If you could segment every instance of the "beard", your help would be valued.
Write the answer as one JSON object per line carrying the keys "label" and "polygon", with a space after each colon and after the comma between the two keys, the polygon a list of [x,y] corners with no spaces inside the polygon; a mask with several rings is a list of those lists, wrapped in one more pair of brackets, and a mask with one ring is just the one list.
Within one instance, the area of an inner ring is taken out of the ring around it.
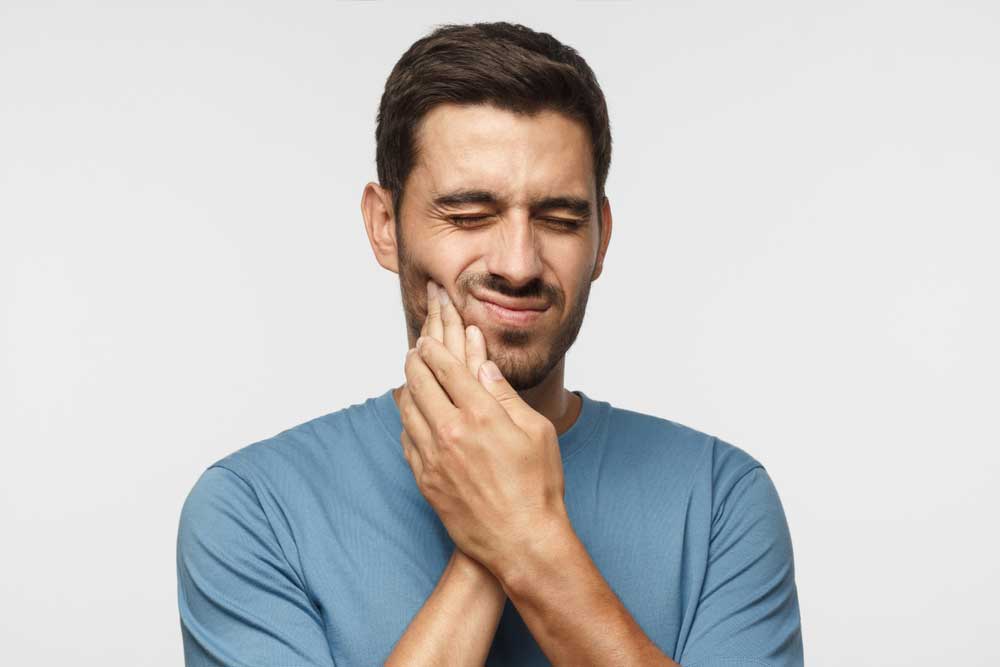
{"label": "beard", "polygon": [[[583,322],[592,281],[586,280],[571,306],[568,317],[556,331],[552,341],[541,340],[536,329],[506,328],[490,329],[491,333],[495,331],[494,342],[487,337],[487,358],[495,363],[514,390],[523,391],[540,385],[560,362],[577,337]],[[426,285],[433,277],[407,254],[401,235],[397,232],[397,257],[399,269],[401,298],[407,327],[412,338],[418,338],[427,315]],[[556,290],[523,289],[514,291],[489,278],[473,282],[489,290],[515,298],[540,295],[549,292],[549,308],[558,308],[564,301]],[[466,321],[464,314],[459,311],[465,325],[476,324],[486,338],[488,330],[477,323]],[[467,283],[463,292],[467,297],[471,283]],[[539,283],[531,283],[526,288],[537,287]]]}

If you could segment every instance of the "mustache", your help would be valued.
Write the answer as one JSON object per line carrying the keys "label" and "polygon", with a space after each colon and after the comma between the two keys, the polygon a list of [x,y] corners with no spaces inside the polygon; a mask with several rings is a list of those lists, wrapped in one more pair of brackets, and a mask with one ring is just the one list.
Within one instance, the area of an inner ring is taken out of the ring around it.
{"label": "mustache", "polygon": [[465,282],[464,289],[468,292],[477,287],[482,291],[496,293],[514,299],[529,298],[543,298],[547,301],[556,301],[556,294],[539,280],[532,281],[520,288],[515,288],[492,279]]}

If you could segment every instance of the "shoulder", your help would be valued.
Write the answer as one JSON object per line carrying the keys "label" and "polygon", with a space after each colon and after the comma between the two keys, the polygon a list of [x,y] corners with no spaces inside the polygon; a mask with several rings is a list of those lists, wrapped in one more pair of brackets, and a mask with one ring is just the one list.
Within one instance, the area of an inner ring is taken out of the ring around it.
{"label": "shoulder", "polygon": [[272,529],[279,539],[289,538],[320,514],[327,504],[357,492],[357,485],[373,476],[381,466],[371,459],[371,449],[389,449],[378,446],[385,436],[376,431],[370,406],[365,403],[358,403],[296,425],[271,436],[248,444],[212,462],[204,468],[189,490],[182,507],[182,525],[219,526],[226,520],[251,522],[245,517],[253,516],[258,530]]}
{"label": "shoulder", "polygon": [[647,447],[669,455],[671,465],[684,465],[692,474],[697,473],[716,490],[723,492],[731,488],[740,477],[757,468],[763,468],[762,463],[744,449],[710,433],[671,419],[613,406],[609,421],[609,437],[627,440],[630,447]]}
{"label": "shoulder", "polygon": [[356,449],[352,444],[370,437],[370,416],[367,403],[356,403],[325,415],[311,419],[235,450],[210,464],[208,470],[219,468],[224,469],[237,476],[252,488],[276,484],[280,485],[325,473],[327,469]]}
{"label": "shoulder", "polygon": [[180,539],[185,548],[192,551],[215,544],[221,553],[223,542],[241,543],[251,537],[272,536],[286,548],[294,548],[294,535],[309,518],[316,515],[317,504],[339,491],[338,478],[349,478],[358,470],[359,441],[371,442],[368,408],[365,404],[355,404],[323,416],[312,419],[240,448],[207,465],[194,482],[183,502],[180,519]]}

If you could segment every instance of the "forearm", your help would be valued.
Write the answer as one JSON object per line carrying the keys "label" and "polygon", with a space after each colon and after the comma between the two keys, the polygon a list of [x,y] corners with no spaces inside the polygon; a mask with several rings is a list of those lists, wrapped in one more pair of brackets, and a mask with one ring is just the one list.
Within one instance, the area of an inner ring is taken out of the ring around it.
{"label": "forearm", "polygon": [[498,573],[503,589],[520,614],[539,646],[553,665],[614,665],[679,667],[649,639],[608,585],[568,522],[556,521],[554,528],[539,536],[533,547],[506,570]]}
{"label": "forearm", "polygon": [[435,588],[395,646],[386,663],[387,667],[434,665],[483,665],[489,652],[506,599],[503,589],[488,569],[456,549]]}

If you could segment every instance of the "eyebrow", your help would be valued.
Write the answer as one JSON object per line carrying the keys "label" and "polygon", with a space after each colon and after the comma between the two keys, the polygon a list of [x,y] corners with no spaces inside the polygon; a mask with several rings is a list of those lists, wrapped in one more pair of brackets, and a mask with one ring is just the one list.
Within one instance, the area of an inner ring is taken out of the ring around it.
{"label": "eyebrow", "polygon": [[[486,204],[495,205],[507,203],[504,199],[487,190],[475,190],[465,189],[451,192],[434,197],[433,205],[443,207],[456,207],[467,204]],[[590,214],[590,202],[586,199],[569,195],[542,197],[535,198],[529,201],[529,206],[533,210],[565,209],[578,216],[586,216]]]}

